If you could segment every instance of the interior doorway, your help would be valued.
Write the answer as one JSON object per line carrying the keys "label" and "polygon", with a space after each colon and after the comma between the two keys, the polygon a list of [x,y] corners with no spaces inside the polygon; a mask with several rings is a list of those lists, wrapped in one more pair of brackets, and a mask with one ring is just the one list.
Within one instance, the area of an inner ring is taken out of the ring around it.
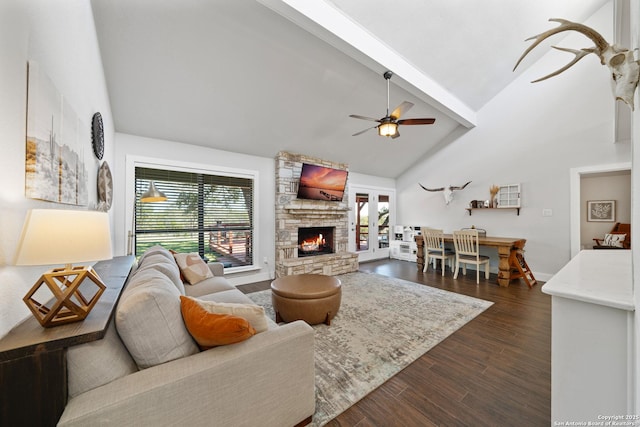
{"label": "interior doorway", "polygon": [[[591,248],[590,242],[605,230],[607,226],[611,228],[617,222],[631,222],[631,196],[630,185],[628,194],[621,195],[615,195],[616,189],[611,189],[600,197],[597,188],[607,185],[603,183],[595,183],[599,180],[609,180],[628,175],[630,183],[631,162],[591,166],[571,169],[570,174],[570,192],[571,204],[570,208],[571,228],[570,232],[571,244],[571,254],[572,258],[582,250]],[[592,196],[602,200],[619,199],[615,221],[598,224],[587,224],[586,217],[587,201],[592,200]],[[613,194],[609,199],[603,196],[608,194]]]}

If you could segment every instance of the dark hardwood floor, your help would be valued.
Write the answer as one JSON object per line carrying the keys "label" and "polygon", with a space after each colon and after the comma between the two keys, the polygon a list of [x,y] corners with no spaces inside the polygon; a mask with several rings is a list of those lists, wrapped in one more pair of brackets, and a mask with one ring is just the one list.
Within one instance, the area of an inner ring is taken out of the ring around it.
{"label": "dark hardwood floor", "polygon": [[[373,272],[495,302],[492,306],[332,421],[327,426],[349,426],[549,426],[551,414],[551,368],[550,357],[551,335],[551,297],[542,293],[540,283],[529,289],[523,281],[515,281],[507,288],[498,287],[493,276],[488,280],[480,279],[480,284],[476,285],[474,271],[454,281],[448,269],[444,278],[440,271],[418,272],[416,263],[394,260],[382,260],[360,264],[360,271]],[[269,288],[269,282],[239,286],[246,293]]]}

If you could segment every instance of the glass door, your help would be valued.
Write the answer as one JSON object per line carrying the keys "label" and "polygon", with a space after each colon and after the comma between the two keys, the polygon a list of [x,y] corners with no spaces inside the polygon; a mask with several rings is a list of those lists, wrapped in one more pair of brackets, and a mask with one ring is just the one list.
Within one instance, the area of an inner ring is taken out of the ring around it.
{"label": "glass door", "polygon": [[389,225],[392,221],[392,201],[394,195],[392,190],[374,189],[351,187],[349,195],[350,207],[349,250],[358,253],[360,261],[384,258],[389,257],[389,248],[390,232]]}
{"label": "glass door", "polygon": [[370,230],[369,223],[370,195],[367,193],[356,193],[356,211],[355,232],[356,236],[355,241],[355,252],[368,252],[370,247],[369,240]]}
{"label": "glass door", "polygon": [[380,251],[386,249],[386,256],[388,257],[390,235],[389,222],[389,201],[390,197],[386,194],[379,194],[377,202],[377,244]]}

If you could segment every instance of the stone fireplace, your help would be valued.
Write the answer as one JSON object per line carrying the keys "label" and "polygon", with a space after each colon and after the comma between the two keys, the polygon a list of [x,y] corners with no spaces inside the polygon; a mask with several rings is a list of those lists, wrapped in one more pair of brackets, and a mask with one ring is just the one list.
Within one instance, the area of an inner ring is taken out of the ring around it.
{"label": "stone fireplace", "polygon": [[275,269],[276,277],[298,274],[309,273],[336,275],[358,270],[358,254],[348,252],[348,194],[346,189],[342,202],[318,200],[303,200],[296,197],[300,174],[303,162],[326,166],[337,169],[348,170],[347,165],[281,151],[276,158],[276,250]]}

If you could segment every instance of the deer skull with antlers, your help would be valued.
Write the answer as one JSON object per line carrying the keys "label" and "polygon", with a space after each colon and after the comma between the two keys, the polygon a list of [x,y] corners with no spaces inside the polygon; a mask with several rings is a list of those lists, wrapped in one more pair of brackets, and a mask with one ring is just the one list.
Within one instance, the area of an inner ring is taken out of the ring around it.
{"label": "deer skull with antlers", "polygon": [[572,53],[576,56],[571,62],[558,70],[544,77],[533,81],[532,83],[538,82],[562,73],[588,54],[593,53],[599,57],[602,64],[608,66],[612,74],[612,90],[616,100],[621,100],[634,109],[634,95],[640,76],[640,61],[635,60],[633,51],[614,45],[610,45],[598,32],[587,26],[562,19],[553,18],[548,21],[559,22],[561,24],[557,27],[526,40],[536,39],[534,43],[526,49],[515,65],[514,71],[526,55],[544,40],[553,35],[566,31],[576,31],[586,36],[595,43],[595,47],[578,50],[551,46],[555,49]]}

